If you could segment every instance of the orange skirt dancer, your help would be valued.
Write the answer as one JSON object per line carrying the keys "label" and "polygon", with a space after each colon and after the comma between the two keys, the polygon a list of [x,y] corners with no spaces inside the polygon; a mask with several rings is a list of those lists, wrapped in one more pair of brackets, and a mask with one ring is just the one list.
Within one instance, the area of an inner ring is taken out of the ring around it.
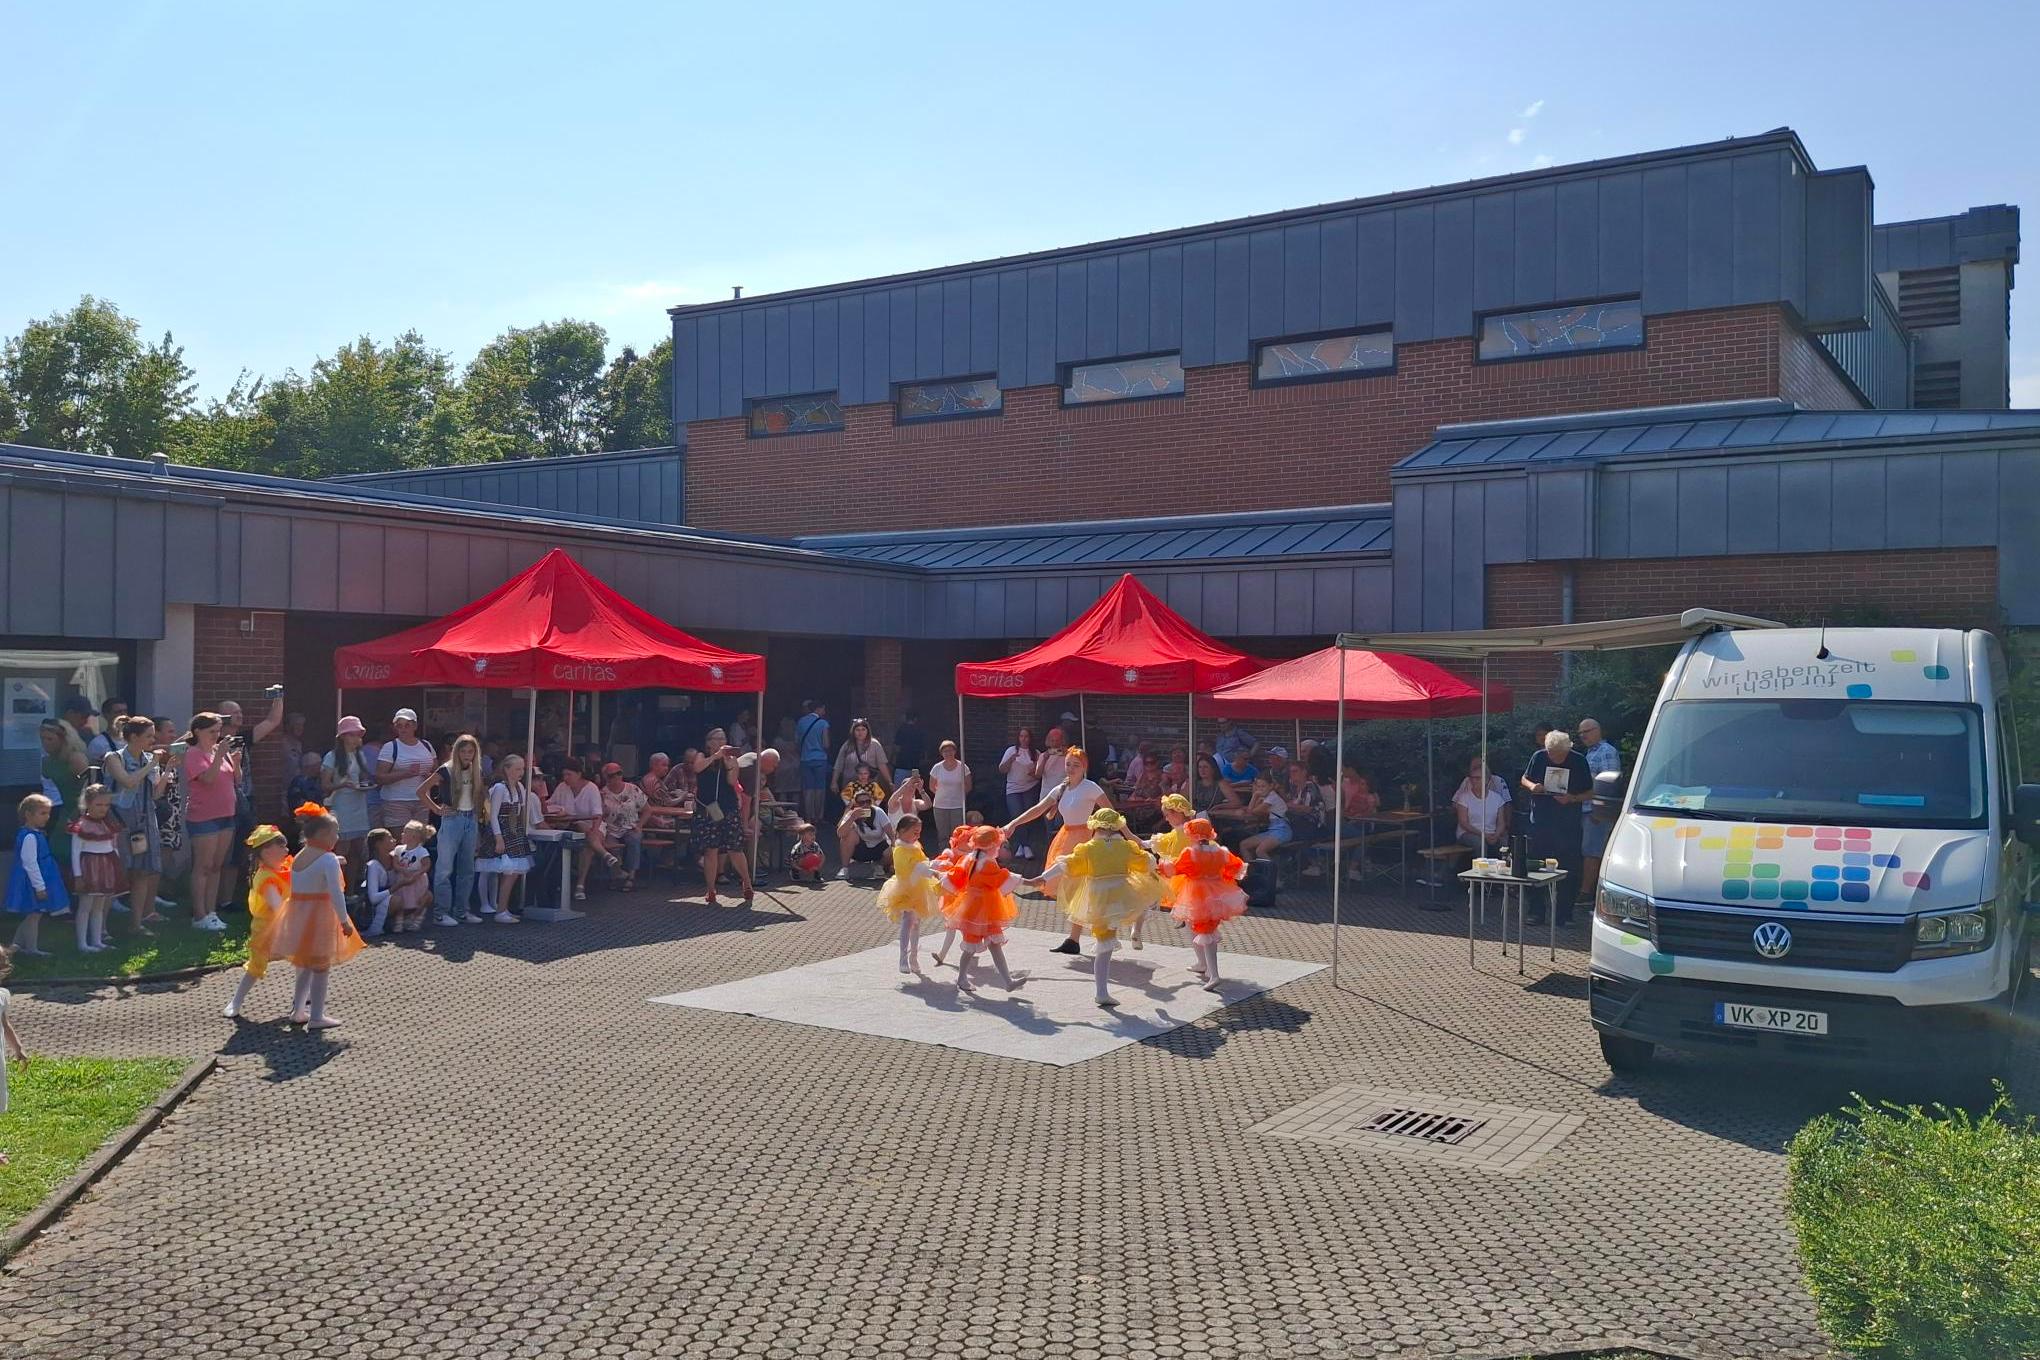
{"label": "orange skirt dancer", "polygon": [[958,991],[975,992],[969,975],[978,950],[987,949],[1001,978],[1009,990],[1020,985],[1008,968],[1003,954],[1004,928],[1018,917],[1018,906],[1009,886],[1013,876],[997,859],[1003,836],[997,827],[984,826],[973,829],[971,853],[954,863],[946,876],[949,891],[944,894],[944,914],[949,927],[962,935],[963,943],[958,966]]}
{"label": "orange skirt dancer", "polygon": [[335,862],[331,876],[292,874],[290,895],[283,909],[273,920],[265,951],[269,960],[284,960],[301,970],[321,973],[353,958],[364,946],[359,932],[342,928],[343,899],[330,890],[332,882],[344,883]]}
{"label": "orange skirt dancer", "polygon": [[1245,861],[1217,843],[1215,829],[1206,818],[1192,819],[1184,829],[1191,842],[1170,869],[1175,898],[1171,915],[1193,931],[1193,949],[1199,962],[1193,973],[1204,980],[1206,991],[1220,991],[1219,956],[1219,929],[1223,922],[1245,914],[1247,907],[1245,896],[1236,879],[1245,871]]}

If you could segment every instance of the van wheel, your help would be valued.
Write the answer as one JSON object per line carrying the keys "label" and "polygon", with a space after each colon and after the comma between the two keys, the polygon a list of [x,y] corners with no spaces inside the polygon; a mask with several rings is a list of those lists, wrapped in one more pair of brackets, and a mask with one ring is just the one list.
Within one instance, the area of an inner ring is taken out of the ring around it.
{"label": "van wheel", "polygon": [[1599,1035],[1601,1050],[1606,1063],[1611,1070],[1620,1073],[1640,1071],[1649,1067],[1654,1059],[1655,1046],[1652,1042],[1615,1034],[1603,1033]]}

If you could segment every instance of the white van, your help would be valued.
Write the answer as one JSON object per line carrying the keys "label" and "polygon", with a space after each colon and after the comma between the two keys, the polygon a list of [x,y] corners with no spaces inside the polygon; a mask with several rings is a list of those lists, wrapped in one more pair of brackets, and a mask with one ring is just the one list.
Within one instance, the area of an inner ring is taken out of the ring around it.
{"label": "white van", "polygon": [[1657,1045],[1770,1051],[1832,1061],[1998,1071],[2011,1033],[2010,1014],[2030,976],[2032,852],[2040,817],[2040,787],[2022,787],[2003,650],[1988,632],[1888,628],[1724,630],[1687,642],[1665,679],[1602,864],[1591,947],[1590,1012],[1608,1064],[1619,1072],[1647,1064]]}

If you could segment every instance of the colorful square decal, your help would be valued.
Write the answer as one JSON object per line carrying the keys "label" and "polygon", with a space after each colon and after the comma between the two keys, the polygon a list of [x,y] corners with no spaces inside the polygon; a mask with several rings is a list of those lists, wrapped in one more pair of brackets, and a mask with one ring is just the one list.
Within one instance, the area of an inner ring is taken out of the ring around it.
{"label": "colorful square decal", "polygon": [[1913,888],[1926,889],[1931,887],[1931,875],[1925,872],[1911,871],[1904,871],[1901,876],[1905,886]]}
{"label": "colorful square decal", "polygon": [[1775,863],[1759,863],[1752,866],[1752,877],[1759,879],[1776,879],[1780,877],[1781,866]]}
{"label": "colorful square decal", "polygon": [[1870,889],[1866,883],[1848,882],[1841,885],[1840,890],[1842,901],[1860,903],[1870,901]]}
{"label": "colorful square decal", "polygon": [[1871,836],[1870,830],[1866,828],[1852,828],[1845,828],[1843,833],[1844,838],[1850,840],[1869,840]]}
{"label": "colorful square decal", "polygon": [[1726,850],[1727,840],[1723,837],[1701,837],[1699,848],[1703,850]]}
{"label": "colorful square decal", "polygon": [[1847,686],[1846,693],[1847,697],[1853,699],[1867,699],[1872,697],[1872,686],[1859,683]]}
{"label": "colorful square decal", "polygon": [[1841,874],[1843,881],[1854,883],[1867,883],[1870,878],[1870,871],[1867,867],[1855,866],[1847,866],[1842,869]]}
{"label": "colorful square decal", "polygon": [[1786,836],[1794,838],[1808,838],[1816,835],[1815,829],[1811,827],[1795,826],[1787,829]]}
{"label": "colorful square decal", "polygon": [[1782,882],[1780,886],[1781,899],[1803,901],[1809,897],[1809,885],[1806,881],[1792,880]]}
{"label": "colorful square decal", "polygon": [[1776,900],[1779,896],[1779,884],[1775,882],[1761,881],[1751,884],[1752,896],[1753,900]]}
{"label": "colorful square decal", "polygon": [[1819,902],[1832,902],[1838,900],[1840,885],[1836,883],[1827,881],[1815,881],[1810,886],[1810,894],[1811,900]]}
{"label": "colorful square decal", "polygon": [[1876,854],[1872,856],[1873,865],[1883,868],[1900,868],[1901,864],[1898,856],[1894,854]]}
{"label": "colorful square decal", "polygon": [[1891,652],[1891,658],[1892,662],[1908,663],[1917,661],[1916,651],[1912,649],[1898,649]]}
{"label": "colorful square decal", "polygon": [[1724,865],[1723,872],[1724,879],[1733,880],[1747,879],[1750,875],[1748,863],[1732,863]]}
{"label": "colorful square decal", "polygon": [[1871,861],[1871,855],[1866,852],[1850,852],[1843,855],[1843,865],[1854,867],[1867,867]]}
{"label": "colorful square decal", "polygon": [[1948,667],[1941,665],[1928,665],[1923,668],[1924,677],[1930,680],[1945,680],[1950,678],[1950,671]]}
{"label": "colorful square decal", "polygon": [[1655,829],[1665,829],[1673,827],[1677,824],[1676,819],[1665,817],[1659,817],[1652,820],[1650,824]]}
{"label": "colorful square decal", "polygon": [[1836,853],[1842,850],[1844,842],[1838,839],[1828,838],[1823,838],[1815,840],[1814,845],[1816,851],[1826,853]]}
{"label": "colorful square decal", "polygon": [[1702,828],[1691,826],[1684,826],[1677,831],[1676,836],[1680,839],[1691,839],[1699,837],[1703,834]]}
{"label": "colorful square decal", "polygon": [[1832,865],[1816,865],[1811,868],[1811,877],[1815,880],[1837,880],[1841,876],[1839,867]]}
{"label": "colorful square decal", "polygon": [[1737,879],[1730,879],[1723,882],[1721,893],[1724,900],[1744,900],[1749,898],[1751,885],[1745,881]]}

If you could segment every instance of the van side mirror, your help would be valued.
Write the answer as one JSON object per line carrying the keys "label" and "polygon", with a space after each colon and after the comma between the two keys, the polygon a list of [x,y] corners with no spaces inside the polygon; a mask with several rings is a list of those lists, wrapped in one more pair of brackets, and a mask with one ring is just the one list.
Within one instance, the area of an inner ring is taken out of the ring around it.
{"label": "van side mirror", "polygon": [[2013,834],[2022,842],[2030,846],[2040,847],[2040,784],[2021,784],[2014,790],[2013,805]]}

